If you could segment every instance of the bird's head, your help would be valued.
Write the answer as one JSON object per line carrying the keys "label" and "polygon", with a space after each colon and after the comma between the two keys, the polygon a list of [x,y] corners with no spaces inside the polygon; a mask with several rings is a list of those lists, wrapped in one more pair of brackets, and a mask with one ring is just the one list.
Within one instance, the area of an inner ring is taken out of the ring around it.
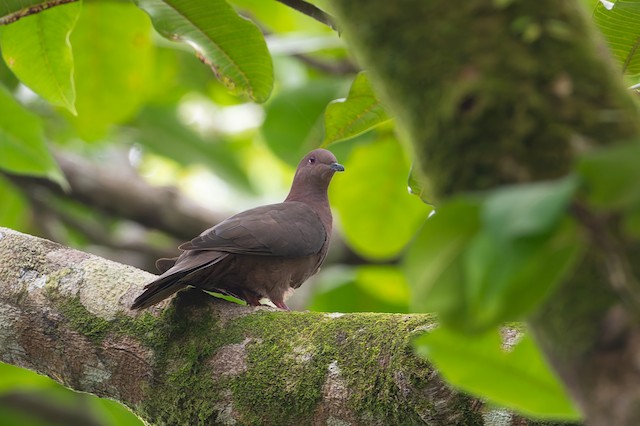
{"label": "bird's head", "polygon": [[344,171],[344,167],[338,163],[334,154],[327,150],[323,149],[316,149],[307,154],[300,162],[297,167],[293,182],[289,199],[291,199],[291,194],[298,195],[304,192],[324,192],[325,194],[329,184],[335,172]]}

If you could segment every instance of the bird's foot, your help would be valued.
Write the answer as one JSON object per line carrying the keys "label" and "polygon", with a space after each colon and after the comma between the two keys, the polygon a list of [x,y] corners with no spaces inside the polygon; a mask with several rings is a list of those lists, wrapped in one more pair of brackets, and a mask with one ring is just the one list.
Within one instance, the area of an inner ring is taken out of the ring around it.
{"label": "bird's foot", "polygon": [[287,311],[290,311],[290,308],[283,302],[285,301],[273,301],[272,299],[273,304],[280,309]]}

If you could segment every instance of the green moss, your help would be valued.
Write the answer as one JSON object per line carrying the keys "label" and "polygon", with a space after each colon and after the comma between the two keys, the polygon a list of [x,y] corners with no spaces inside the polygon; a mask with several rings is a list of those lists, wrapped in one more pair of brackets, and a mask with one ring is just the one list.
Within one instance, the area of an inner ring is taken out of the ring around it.
{"label": "green moss", "polygon": [[[327,379],[329,366],[333,363],[339,368],[339,380],[343,381],[349,396],[349,405],[355,417],[376,419],[386,424],[418,424],[422,422],[415,405],[403,394],[397,376],[405,377],[408,386],[418,393],[428,382],[427,377],[431,371],[427,364],[413,355],[409,340],[411,331],[432,320],[428,317],[409,317],[390,314],[359,314],[330,319],[323,314],[307,313],[270,313],[241,318],[236,325],[248,331],[259,327],[261,343],[249,347],[249,369],[245,375],[233,381],[234,399],[249,424],[299,424],[304,419],[311,419],[322,397],[322,389]],[[277,322],[278,328],[265,326]]]}
{"label": "green moss", "polygon": [[108,321],[98,317],[88,312],[77,297],[75,298],[62,299],[58,305],[59,309],[63,314],[71,327],[94,342],[98,343],[102,341],[106,335],[112,328],[112,324]]}
{"label": "green moss", "polygon": [[[114,335],[130,335],[154,351],[154,383],[146,389],[147,394],[141,406],[131,408],[153,424],[190,425],[218,424],[221,407],[228,403],[241,418],[240,424],[263,424],[296,425],[308,422],[316,413],[328,375],[330,365],[336,365],[339,370],[334,378],[345,386],[349,400],[349,408],[355,419],[378,419],[387,424],[420,424],[423,412],[437,412],[438,408],[424,402],[424,388],[432,384],[432,371],[426,363],[413,355],[409,339],[413,331],[433,321],[429,316],[409,316],[394,314],[349,314],[334,319],[322,313],[278,312],[262,311],[221,322],[214,310],[210,309],[209,300],[196,295],[196,303],[187,296],[180,297],[158,317],[145,312],[135,318],[120,313],[111,322],[98,318],[87,311],[77,298],[67,299],[57,296],[54,300],[72,328],[97,343]],[[212,356],[225,345],[243,343],[246,351],[246,370],[235,376],[222,376],[213,371]],[[455,409],[462,413],[468,410],[470,400],[461,396]],[[473,419],[478,415],[470,412],[466,418]],[[416,395],[413,400],[406,395]],[[471,420],[465,424],[476,424]]]}

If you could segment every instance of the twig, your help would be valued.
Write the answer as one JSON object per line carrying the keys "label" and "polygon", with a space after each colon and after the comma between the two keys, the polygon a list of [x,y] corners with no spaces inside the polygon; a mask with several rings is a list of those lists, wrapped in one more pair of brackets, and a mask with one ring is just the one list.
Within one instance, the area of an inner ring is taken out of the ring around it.
{"label": "twig", "polygon": [[325,61],[305,54],[295,54],[292,56],[311,67],[329,74],[338,75],[354,74],[360,71],[360,70],[354,63],[349,60],[338,61],[334,62]]}
{"label": "twig", "polygon": [[340,32],[339,28],[335,22],[334,18],[316,6],[303,0],[275,0],[310,17],[321,23],[325,24],[334,30]]}

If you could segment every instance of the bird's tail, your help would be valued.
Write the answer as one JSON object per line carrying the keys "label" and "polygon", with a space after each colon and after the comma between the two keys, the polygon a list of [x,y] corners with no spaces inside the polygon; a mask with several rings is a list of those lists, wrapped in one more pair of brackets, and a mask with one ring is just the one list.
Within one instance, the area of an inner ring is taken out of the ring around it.
{"label": "bird's tail", "polygon": [[176,292],[188,286],[180,281],[184,274],[173,274],[168,276],[159,278],[159,279],[150,283],[145,287],[146,289],[141,295],[137,297],[131,307],[131,309],[144,309],[157,303],[158,303]]}

